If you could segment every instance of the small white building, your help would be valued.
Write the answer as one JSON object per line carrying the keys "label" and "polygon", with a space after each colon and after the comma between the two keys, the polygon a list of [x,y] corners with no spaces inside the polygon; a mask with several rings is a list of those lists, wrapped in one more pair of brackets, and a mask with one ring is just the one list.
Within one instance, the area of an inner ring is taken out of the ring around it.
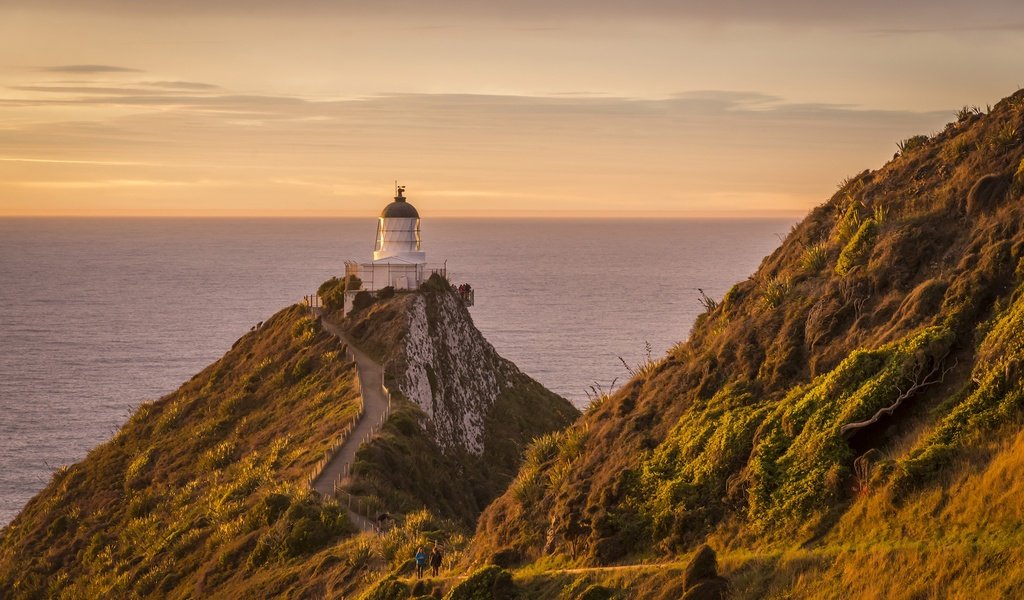
{"label": "small white building", "polygon": [[[376,238],[372,262],[364,263],[345,261],[345,277],[355,276],[362,282],[359,290],[345,290],[345,313],[349,312],[356,294],[360,291],[374,293],[389,286],[398,291],[416,289],[434,273],[438,273],[447,278],[446,266],[427,266],[426,253],[422,250],[420,232],[420,217],[418,211],[404,196],[405,186],[396,185],[395,196],[392,202],[383,209],[378,220]],[[468,285],[464,285],[465,291],[460,287],[459,291],[467,305],[472,305],[472,292]]]}

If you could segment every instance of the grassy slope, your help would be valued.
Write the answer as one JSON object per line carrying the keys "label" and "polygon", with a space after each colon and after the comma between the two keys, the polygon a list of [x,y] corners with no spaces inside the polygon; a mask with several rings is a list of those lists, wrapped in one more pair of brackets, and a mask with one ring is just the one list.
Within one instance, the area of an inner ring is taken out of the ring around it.
{"label": "grassy slope", "polygon": [[[691,338],[593,408],[569,431],[538,442],[508,492],[483,513],[471,551],[480,560],[500,550],[530,562],[545,554],[598,563],[675,557],[710,535],[742,597],[767,594],[834,597],[857,590],[866,595],[913,597],[913,592],[941,587],[946,592],[1017,589],[1022,574],[997,575],[1020,554],[1019,502],[1007,500],[1020,473],[1021,335],[1024,331],[1024,249],[1023,92],[999,103],[987,116],[966,114],[937,135],[920,140],[878,171],[864,172],[844,183],[834,197],[808,215],[750,279],[738,284],[696,323]],[[840,426],[867,419],[915,382],[932,382],[874,425],[843,436]],[[861,456],[868,470],[855,470],[853,461]]]}
{"label": "grassy slope", "polygon": [[358,394],[354,384],[354,367],[340,356],[337,340],[322,331],[296,306],[278,313],[259,329],[242,337],[226,355],[171,394],[154,403],[141,406],[112,440],[96,448],[81,462],[58,471],[50,483],[4,531],[0,554],[0,597],[124,597],[129,589],[140,595],[181,597],[226,590],[239,594],[265,586],[272,587],[309,568],[303,560],[351,527],[343,511],[308,493],[304,479],[340,428],[356,414]]}

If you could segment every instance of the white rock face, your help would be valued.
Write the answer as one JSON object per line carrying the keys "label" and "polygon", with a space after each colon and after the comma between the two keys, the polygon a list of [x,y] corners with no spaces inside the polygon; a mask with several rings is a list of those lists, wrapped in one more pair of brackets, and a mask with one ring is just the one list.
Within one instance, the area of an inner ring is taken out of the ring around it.
{"label": "white rock face", "polygon": [[418,405],[428,416],[428,427],[441,447],[447,449],[459,447],[478,455],[484,451],[484,423],[487,412],[501,393],[521,374],[513,364],[500,358],[493,348],[473,325],[459,299],[453,294],[437,293],[429,296],[417,295],[408,314],[408,329],[403,346],[404,369],[398,375],[400,392]]}

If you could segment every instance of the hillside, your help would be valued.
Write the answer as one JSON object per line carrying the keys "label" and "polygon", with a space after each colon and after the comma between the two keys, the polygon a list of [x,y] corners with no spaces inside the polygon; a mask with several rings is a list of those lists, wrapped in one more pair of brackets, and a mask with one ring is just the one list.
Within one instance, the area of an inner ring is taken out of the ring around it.
{"label": "hillside", "polygon": [[[549,392],[496,355],[474,326],[464,306],[451,311],[452,290],[437,281],[423,290],[380,301],[356,315],[363,339],[378,341],[373,351],[388,356],[447,355],[450,345],[474,349],[472,365],[465,356],[427,364],[444,382],[460,375],[486,380],[497,396],[463,397],[452,391],[437,391],[438,404],[429,415],[399,392],[392,394],[393,411],[381,431],[360,446],[346,491],[369,517],[386,510],[399,522],[387,537],[356,535],[345,504],[319,496],[306,483],[310,472],[360,410],[355,364],[346,359],[345,343],[327,332],[302,306],[288,307],[242,338],[224,356],[167,397],[140,407],[110,441],[95,448],[82,462],[61,469],[0,536],[0,598],[212,597],[241,598],[340,596],[354,593],[399,568],[426,537],[447,543],[450,553],[457,553],[480,511],[511,480],[527,443],[536,436],[565,426],[579,414],[568,402]],[[417,313],[414,323],[429,333],[410,339],[404,309],[422,303],[449,306],[448,312]],[[440,435],[436,423],[461,423],[464,415],[472,416],[473,437]]]}
{"label": "hillside", "polygon": [[891,163],[846,179],[832,198],[807,215],[749,279],[736,284],[722,299],[701,298],[707,308],[688,338],[661,360],[635,366],[635,376],[612,394],[598,399],[572,428],[535,442],[513,485],[482,515],[472,547],[474,559],[537,564],[526,571],[543,580],[544,565],[674,560],[707,539],[718,550],[737,597],[914,597],[979,593],[1000,597],[1021,594],[1024,571],[1010,567],[1024,559],[1020,526],[1022,462],[1020,427],[1024,285],[1024,90],[985,111],[966,108],[941,133],[904,140]]}

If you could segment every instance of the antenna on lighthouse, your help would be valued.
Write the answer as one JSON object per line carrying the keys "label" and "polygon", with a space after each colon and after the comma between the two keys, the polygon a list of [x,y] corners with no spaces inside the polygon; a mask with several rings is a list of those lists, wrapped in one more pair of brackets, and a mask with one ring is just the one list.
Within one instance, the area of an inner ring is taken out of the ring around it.
{"label": "antenna on lighthouse", "polygon": [[394,197],[396,201],[404,201],[404,197],[403,194],[405,189],[405,185],[399,185],[396,179],[395,182],[395,197]]}

